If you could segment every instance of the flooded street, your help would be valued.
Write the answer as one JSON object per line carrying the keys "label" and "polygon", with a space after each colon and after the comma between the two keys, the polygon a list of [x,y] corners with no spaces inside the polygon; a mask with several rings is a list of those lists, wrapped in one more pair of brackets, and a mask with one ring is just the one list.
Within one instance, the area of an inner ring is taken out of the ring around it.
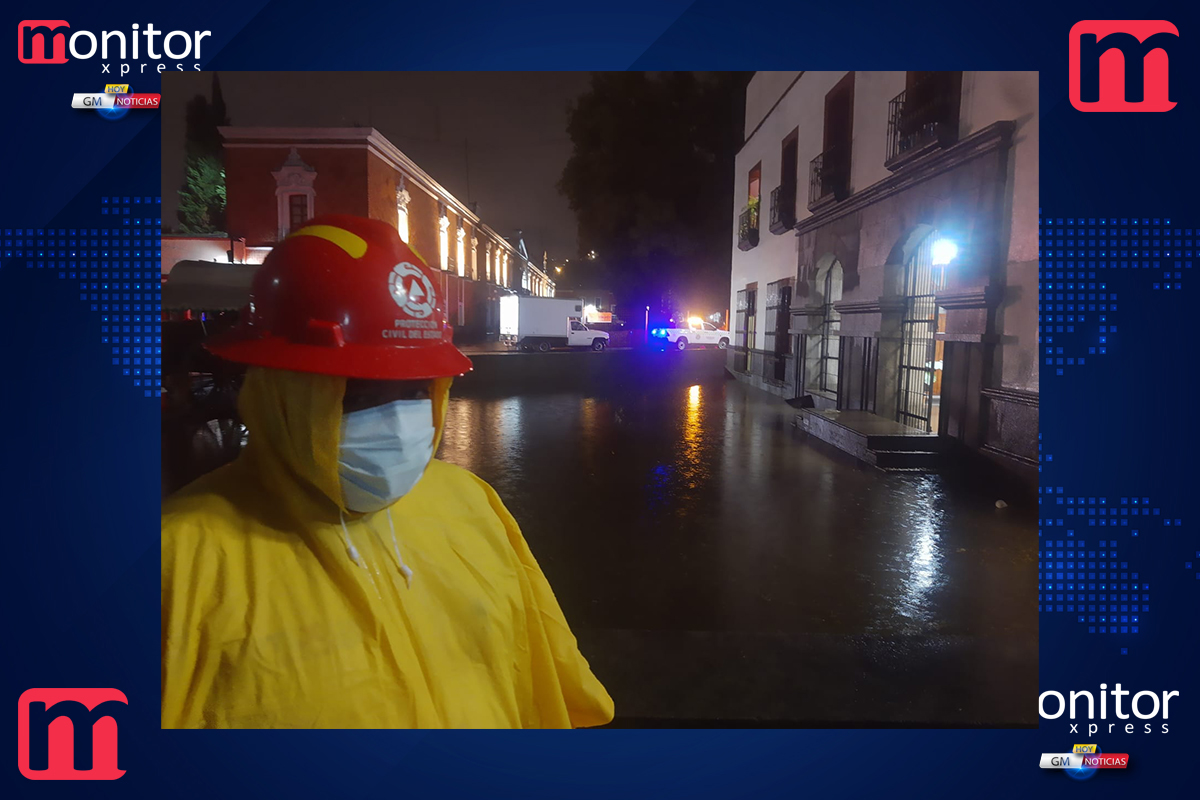
{"label": "flooded street", "polygon": [[589,660],[616,700],[618,725],[755,724],[1034,724],[1037,669],[1036,517],[994,507],[1000,495],[986,487],[953,484],[947,475],[878,472],[793,430],[794,410],[774,397],[719,379],[697,384],[558,393],[455,396],[449,408],[441,459],[466,467],[493,485],[514,515],[546,573]]}

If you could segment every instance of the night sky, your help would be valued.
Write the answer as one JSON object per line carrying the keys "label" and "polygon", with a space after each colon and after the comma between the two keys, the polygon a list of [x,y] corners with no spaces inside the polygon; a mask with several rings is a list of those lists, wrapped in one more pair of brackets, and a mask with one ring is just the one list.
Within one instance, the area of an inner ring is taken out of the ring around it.
{"label": "night sky", "polygon": [[[531,256],[540,264],[543,248],[553,257],[572,257],[576,250],[576,219],[555,187],[573,147],[565,131],[568,103],[588,89],[589,73],[553,72],[513,73],[421,72],[347,73],[232,72],[219,74],[231,125],[287,127],[293,126],[374,127],[463,202],[478,202],[480,217],[505,237],[521,228]],[[182,181],[186,102],[198,93],[209,94],[213,73],[163,73],[162,134],[163,218],[167,230],[176,226],[177,190]]]}

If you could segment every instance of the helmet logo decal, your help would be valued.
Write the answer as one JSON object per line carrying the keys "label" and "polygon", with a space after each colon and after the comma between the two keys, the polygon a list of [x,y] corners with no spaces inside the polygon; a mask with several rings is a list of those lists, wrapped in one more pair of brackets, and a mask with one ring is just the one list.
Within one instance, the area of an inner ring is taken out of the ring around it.
{"label": "helmet logo decal", "polygon": [[402,311],[417,319],[425,319],[433,314],[437,301],[435,292],[431,281],[418,267],[408,262],[402,262],[394,267],[389,277],[389,288],[391,296]]}

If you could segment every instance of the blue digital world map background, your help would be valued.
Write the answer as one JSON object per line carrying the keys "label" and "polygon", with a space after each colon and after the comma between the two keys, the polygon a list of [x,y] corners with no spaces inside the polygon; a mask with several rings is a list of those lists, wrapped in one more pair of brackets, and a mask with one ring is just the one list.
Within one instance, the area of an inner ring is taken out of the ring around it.
{"label": "blue digital world map background", "polygon": [[[1174,796],[1195,792],[1186,764],[1200,740],[1197,680],[1200,542],[1190,513],[1195,494],[1194,265],[1200,222],[1191,190],[1200,176],[1196,63],[1183,52],[1170,63],[1179,85],[1178,107],[1164,114],[1084,114],[1067,101],[1067,32],[1077,20],[1165,16],[1190,38],[1196,11],[1183,6],[1015,2],[1000,8],[934,2],[898,9],[893,3],[821,4],[790,2],[617,2],[597,4],[217,3],[181,7],[132,2],[103,8],[70,2],[52,12],[81,29],[100,30],[152,19],[160,29],[212,30],[201,60],[204,70],[312,70],[539,69],[1036,69],[1041,71],[1041,511],[1039,564],[1042,689],[1064,692],[1120,683],[1130,690],[1179,691],[1167,733],[1072,734],[1065,720],[1045,720],[1037,731],[584,731],[567,734],[472,732],[164,732],[159,730],[159,313],[160,145],[156,113],[138,110],[116,120],[68,108],[69,95],[123,80],[136,92],[159,92],[159,75],[104,76],[95,62],[33,67],[9,58],[4,69],[23,107],[9,122],[5,190],[0,196],[0,317],[9,333],[4,379],[6,544],[6,680],[13,699],[32,686],[115,686],[127,693],[131,712],[119,732],[129,771],[120,781],[86,787],[99,794],[190,797],[418,792],[439,796],[610,797],[617,793],[690,798],[789,794],[925,796],[1062,792],[1073,783],[1058,771],[1037,769],[1038,755],[1096,740],[1104,751],[1131,753],[1130,770],[1105,770],[1084,783],[1087,793]],[[13,771],[20,797],[66,795],[70,784],[28,781]]]}

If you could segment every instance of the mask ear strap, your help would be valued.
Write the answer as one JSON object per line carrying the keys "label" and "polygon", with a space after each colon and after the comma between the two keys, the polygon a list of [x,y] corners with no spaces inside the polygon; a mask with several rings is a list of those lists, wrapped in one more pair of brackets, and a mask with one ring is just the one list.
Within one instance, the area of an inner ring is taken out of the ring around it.
{"label": "mask ear strap", "polygon": [[392,540],[400,571],[403,575],[406,581],[406,586],[410,589],[413,575],[413,571],[404,563],[399,549],[392,516],[389,506],[387,512]]}

